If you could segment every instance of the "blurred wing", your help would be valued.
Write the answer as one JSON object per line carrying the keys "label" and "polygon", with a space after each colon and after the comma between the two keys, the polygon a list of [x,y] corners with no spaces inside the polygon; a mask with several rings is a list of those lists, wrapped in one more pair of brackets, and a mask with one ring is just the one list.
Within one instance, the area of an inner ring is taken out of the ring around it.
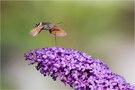
{"label": "blurred wing", "polygon": [[52,29],[50,33],[57,36],[66,36],[67,34],[65,31],[58,27],[54,27],[53,31]]}
{"label": "blurred wing", "polygon": [[32,30],[31,30],[30,34],[33,36],[35,36],[40,33],[42,28],[43,28],[43,26],[39,26],[37,27],[36,27]]}

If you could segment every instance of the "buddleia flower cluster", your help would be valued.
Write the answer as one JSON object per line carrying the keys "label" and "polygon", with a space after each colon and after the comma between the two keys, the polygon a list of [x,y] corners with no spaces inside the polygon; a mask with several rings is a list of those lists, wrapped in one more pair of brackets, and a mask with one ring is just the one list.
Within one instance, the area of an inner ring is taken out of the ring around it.
{"label": "buddleia flower cluster", "polygon": [[28,62],[29,60],[29,64],[33,64],[37,63],[36,65],[36,69],[42,74],[45,76],[51,76],[54,81],[59,77],[62,82],[66,85],[67,84],[71,86],[74,90],[135,90],[135,86],[131,85],[125,81],[125,79],[121,76],[117,74],[112,72],[109,68],[107,64],[105,64],[102,60],[96,59],[86,53],[79,51],[75,49],[71,49],[59,47],[44,47],[46,48],[30,50],[29,52],[25,53],[25,58]]}

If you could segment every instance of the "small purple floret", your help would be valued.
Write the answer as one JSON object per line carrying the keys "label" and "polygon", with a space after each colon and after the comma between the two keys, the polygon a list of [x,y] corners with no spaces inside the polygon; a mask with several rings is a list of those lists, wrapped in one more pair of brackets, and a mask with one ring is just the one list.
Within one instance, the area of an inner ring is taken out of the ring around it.
{"label": "small purple floret", "polygon": [[131,85],[125,81],[125,80],[123,77],[112,72],[107,65],[102,61],[98,59],[93,58],[89,55],[87,54],[74,49],[68,49],[60,47],[55,47],[47,48],[46,46],[46,48],[30,50],[29,52],[25,53],[25,59],[30,62],[30,64],[38,63],[36,67],[40,72],[42,74],[45,76],[50,76],[55,80],[59,77],[61,81],[65,84],[67,84],[74,88],[76,90],[135,90],[135,86]]}

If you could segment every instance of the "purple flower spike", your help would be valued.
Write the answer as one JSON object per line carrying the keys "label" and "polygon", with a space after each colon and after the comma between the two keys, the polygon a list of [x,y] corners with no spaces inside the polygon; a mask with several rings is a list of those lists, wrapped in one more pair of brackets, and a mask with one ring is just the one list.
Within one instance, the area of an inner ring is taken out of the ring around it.
{"label": "purple flower spike", "polygon": [[67,84],[74,88],[76,90],[135,90],[135,86],[131,85],[125,81],[125,80],[123,77],[116,74],[111,71],[107,65],[102,61],[101,60],[92,58],[91,56],[87,54],[74,49],[68,49],[60,47],[55,47],[47,48],[46,46],[46,48],[30,50],[29,52],[25,53],[25,59],[29,61],[31,65],[32,64],[37,63],[36,69],[40,71],[41,75],[42,74],[45,76],[50,76],[55,80],[59,77],[61,81],[65,84]]}

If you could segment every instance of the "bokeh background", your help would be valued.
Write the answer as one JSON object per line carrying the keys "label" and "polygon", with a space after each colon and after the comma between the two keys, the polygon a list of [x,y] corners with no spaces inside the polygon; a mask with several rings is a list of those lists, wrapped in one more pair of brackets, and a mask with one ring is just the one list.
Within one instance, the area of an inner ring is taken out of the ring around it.
{"label": "bokeh background", "polygon": [[58,45],[67,48],[74,48],[87,53],[91,55],[95,58],[99,58],[109,65],[110,69],[114,72],[118,74],[123,76],[126,80],[128,82],[135,85],[135,68],[134,45],[134,10],[133,1],[121,1],[123,0],[117,1],[118,0],[110,1],[54,1],[36,1],[1,1],[1,27],[2,31],[1,35],[2,35],[1,43],[2,49],[1,47],[2,52],[1,67],[1,89],[20,89],[18,90],[26,89],[31,89],[58,90],[73,90],[67,85],[66,87],[58,78],[55,82],[49,77],[44,77],[36,70],[34,66],[28,64],[24,59],[24,53],[31,49],[37,48],[48,47],[54,46],[54,37],[49,34],[48,32],[44,31],[37,36],[33,37],[29,34],[30,30],[34,27],[36,23],[38,23],[42,21],[47,22],[51,22],[55,24],[60,22],[64,23],[57,25],[61,27],[69,34],[65,37],[57,37],[58,41]]}

